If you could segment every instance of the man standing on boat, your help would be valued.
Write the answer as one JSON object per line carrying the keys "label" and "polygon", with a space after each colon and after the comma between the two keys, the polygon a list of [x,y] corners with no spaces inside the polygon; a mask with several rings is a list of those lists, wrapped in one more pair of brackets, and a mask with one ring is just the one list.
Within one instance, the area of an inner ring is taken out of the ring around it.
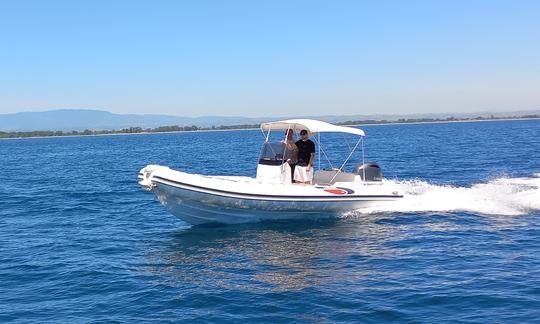
{"label": "man standing on boat", "polygon": [[309,138],[307,130],[303,129],[300,133],[301,137],[302,138],[295,143],[298,149],[298,163],[295,169],[294,174],[294,180],[298,183],[312,184],[313,176],[313,169],[312,167],[315,155],[315,145]]}

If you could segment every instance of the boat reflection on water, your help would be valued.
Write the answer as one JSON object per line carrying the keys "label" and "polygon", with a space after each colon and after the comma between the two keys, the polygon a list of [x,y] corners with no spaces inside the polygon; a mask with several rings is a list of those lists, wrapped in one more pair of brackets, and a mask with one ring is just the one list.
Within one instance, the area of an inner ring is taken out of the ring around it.
{"label": "boat reflection on water", "polygon": [[363,280],[395,276],[391,271],[372,267],[374,260],[392,259],[401,254],[415,253],[409,248],[392,247],[392,242],[405,239],[404,234],[406,227],[377,221],[379,216],[364,217],[361,223],[355,220],[304,222],[276,222],[230,226],[196,227],[176,232],[170,240],[156,250],[147,253],[148,274],[158,275],[162,284],[180,287],[198,287],[203,286],[209,289],[236,289],[250,291],[293,291],[349,282],[361,288]]}

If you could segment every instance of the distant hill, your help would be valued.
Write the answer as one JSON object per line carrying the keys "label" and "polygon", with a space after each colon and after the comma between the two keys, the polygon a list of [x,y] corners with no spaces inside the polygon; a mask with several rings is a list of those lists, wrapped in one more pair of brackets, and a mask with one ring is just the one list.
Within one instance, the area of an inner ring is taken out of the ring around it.
{"label": "distant hill", "polygon": [[195,125],[201,127],[210,127],[213,125],[235,125],[249,123],[253,123],[252,118],[232,117],[215,117],[211,116],[191,118],[167,115],[146,115],[124,114],[116,114],[105,111],[84,109],[64,109],[41,112],[26,112],[7,114],[0,114],[0,131],[21,131],[54,130],[68,131],[77,130],[110,130],[134,127],[152,128],[162,126],[172,125],[187,126]]}
{"label": "distant hill", "polygon": [[490,117],[536,115],[540,114],[540,110],[528,111],[500,112],[454,113],[413,114],[399,115],[349,115],[341,116],[335,115],[284,117],[260,117],[256,118],[242,117],[209,116],[197,117],[185,117],[166,115],[151,115],[117,114],[99,110],[81,109],[64,109],[41,112],[26,112],[6,114],[0,114],[0,130],[5,132],[50,130],[59,131],[106,130],[115,130],[132,127],[153,128],[161,126],[173,126],[171,125],[206,127],[258,124],[264,121],[268,121],[295,118],[312,118],[334,123],[361,120],[386,120],[390,121],[402,119],[438,118],[442,119],[450,117],[461,118]]}

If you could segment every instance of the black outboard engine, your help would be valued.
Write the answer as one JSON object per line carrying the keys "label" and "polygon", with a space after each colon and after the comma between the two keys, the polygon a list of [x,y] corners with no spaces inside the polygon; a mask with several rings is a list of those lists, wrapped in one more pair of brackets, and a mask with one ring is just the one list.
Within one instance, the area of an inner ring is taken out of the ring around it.
{"label": "black outboard engine", "polygon": [[371,162],[365,162],[354,167],[353,172],[354,173],[358,175],[365,181],[382,181],[382,171],[380,167],[377,163]]}

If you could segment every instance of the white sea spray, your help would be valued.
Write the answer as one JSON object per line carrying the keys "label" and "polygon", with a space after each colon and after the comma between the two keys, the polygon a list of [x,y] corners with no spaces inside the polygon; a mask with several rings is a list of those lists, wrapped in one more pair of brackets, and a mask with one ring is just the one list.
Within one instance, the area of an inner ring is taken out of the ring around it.
{"label": "white sea spray", "polygon": [[379,206],[356,210],[353,214],[371,214],[376,213],[399,212],[405,213],[414,212],[468,212],[476,214],[493,215],[524,215],[540,209],[540,174],[536,172],[533,176],[516,178],[508,177],[499,177],[483,183],[479,183],[466,187],[435,184],[422,180],[392,180],[404,192],[404,199]]}

